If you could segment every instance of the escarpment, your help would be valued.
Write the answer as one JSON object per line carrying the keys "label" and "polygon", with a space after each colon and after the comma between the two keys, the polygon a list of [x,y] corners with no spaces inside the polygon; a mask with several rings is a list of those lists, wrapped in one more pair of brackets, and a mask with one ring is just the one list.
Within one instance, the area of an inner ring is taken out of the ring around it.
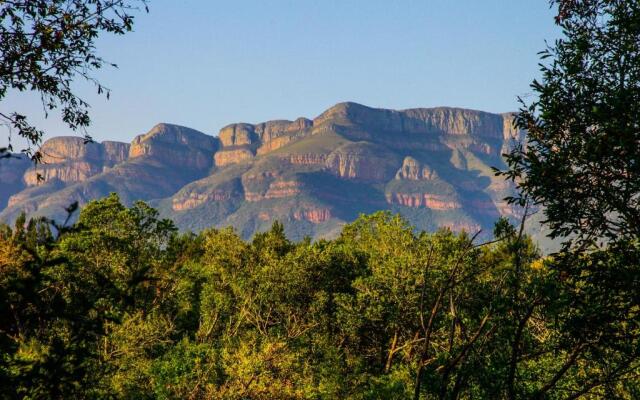
{"label": "escarpment", "polygon": [[47,140],[41,147],[42,163],[32,165],[23,174],[22,181],[26,188],[13,194],[8,200],[7,206],[0,214],[0,219],[11,220],[22,212],[64,218],[65,208],[76,200],[81,204],[117,191],[125,202],[130,203],[136,200],[147,200],[169,196],[188,183],[206,176],[213,163],[211,155],[217,148],[217,139],[192,129],[170,124],[158,124],[145,134],[135,137],[131,144],[108,141],[101,143],[85,143],[80,137],[60,137]]}
{"label": "escarpment", "polygon": [[244,161],[249,160],[255,157],[254,153],[251,149],[247,147],[231,148],[227,147],[220,150],[221,151],[216,152],[214,156],[215,166],[219,167],[223,167],[232,164],[240,163]]}
{"label": "escarpment", "polygon": [[384,210],[401,213],[420,229],[491,230],[491,224],[500,216],[518,218],[519,211],[502,200],[514,191],[512,184],[494,175],[492,167],[504,168],[502,153],[525,136],[512,125],[513,115],[446,107],[399,110],[378,109],[348,102],[336,104],[312,119],[276,120],[259,123],[236,123],[225,126],[214,136],[181,126],[161,122],[145,133],[134,137],[130,144],[117,142],[85,143],[78,137],[61,137],[48,140],[42,147],[44,163],[34,166],[26,159],[15,160],[11,165],[0,159],[1,200],[5,206],[0,215],[2,221],[12,221],[22,211],[35,215],[60,216],[66,206],[75,201],[82,203],[115,192],[127,203],[137,200],[150,201],[164,217],[172,218],[181,229],[197,231],[206,227],[231,225],[246,238],[267,228],[276,220],[282,221],[291,237],[326,237],[340,231],[340,227],[360,214]]}
{"label": "escarpment", "polygon": [[214,156],[216,166],[221,167],[246,161],[260,155],[267,154],[309,134],[314,122],[302,117],[294,121],[277,120],[265,122],[255,125],[243,123],[232,124],[222,128],[218,134],[222,147]]}
{"label": "escarpment", "polygon": [[33,166],[24,172],[23,179],[26,186],[33,186],[53,180],[58,180],[65,183],[79,182],[84,181],[97,174],[125,160],[127,156],[129,144],[109,141],[104,143],[88,142],[79,137],[55,137],[44,142],[39,151],[41,155],[41,163]]}
{"label": "escarpment", "polygon": [[137,136],[132,142],[129,153],[129,158],[147,157],[155,160],[165,165],[169,165],[192,170],[207,170],[213,165],[211,154],[217,149],[218,145],[215,138],[195,130],[181,126],[162,123],[157,125],[144,135]]}
{"label": "escarpment", "polygon": [[121,142],[111,141],[101,141],[102,148],[103,160],[109,165],[114,165],[125,161],[128,157],[129,152],[130,148],[130,144]]}
{"label": "escarpment", "polygon": [[334,174],[342,178],[363,180],[367,181],[382,182],[389,179],[397,167],[398,161],[398,157],[393,153],[385,150],[384,148],[362,142],[357,142],[341,146],[328,155],[325,163],[327,168]]}
{"label": "escarpment", "polygon": [[504,119],[502,115],[495,114],[479,111],[447,107],[410,109],[398,111],[372,108],[354,103],[347,102],[338,104],[326,111],[313,121],[314,125],[326,124],[328,123],[356,127],[352,131],[361,139],[373,139],[377,131],[383,134],[401,134],[435,136],[440,135],[467,136],[490,138],[502,140],[504,136]]}

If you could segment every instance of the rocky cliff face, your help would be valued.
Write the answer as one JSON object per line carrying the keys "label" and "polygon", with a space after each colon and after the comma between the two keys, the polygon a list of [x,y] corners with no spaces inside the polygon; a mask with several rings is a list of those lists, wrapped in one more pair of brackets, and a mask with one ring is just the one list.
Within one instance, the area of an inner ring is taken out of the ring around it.
{"label": "rocky cliff face", "polygon": [[340,146],[335,150],[329,154],[325,163],[328,170],[340,178],[349,179],[355,179],[376,182],[383,182],[390,179],[398,165],[398,161],[397,157],[394,153],[387,151],[383,148],[364,142],[357,142]]}
{"label": "rocky cliff face", "polygon": [[255,131],[258,135],[262,143],[267,143],[282,136],[298,134],[313,126],[313,122],[305,118],[299,118],[294,121],[277,120],[259,124],[255,127]]}
{"label": "rocky cliff face", "polygon": [[24,173],[23,180],[27,186],[35,186],[41,183],[56,180],[67,183],[84,181],[108,168],[125,160],[129,145],[124,143],[116,142],[97,143],[93,142],[86,143],[81,137],[56,137],[44,142],[39,150],[42,155],[42,163],[29,169]]}
{"label": "rocky cliff face", "polygon": [[148,133],[138,136],[132,141],[129,153],[129,159],[144,157],[153,159],[165,165],[169,165],[187,169],[204,170],[211,168],[212,164],[211,156],[218,147],[217,142],[214,138],[192,129],[184,127],[162,123],[155,126]]}
{"label": "rocky cliff face", "polygon": [[270,121],[256,125],[241,123],[229,125],[221,129],[218,134],[222,147],[214,156],[216,166],[221,167],[246,161],[251,159],[258,155],[266,154],[285,146],[289,143],[309,134],[314,122],[304,118],[300,118],[294,121],[286,121],[282,120]]}
{"label": "rocky cliff face", "polygon": [[111,141],[105,141],[101,143],[103,151],[102,152],[102,157],[105,163],[110,166],[123,162],[127,160],[130,148],[130,144],[126,143]]}
{"label": "rocky cliff face", "polygon": [[42,164],[58,164],[67,161],[83,159],[90,160],[100,160],[102,157],[101,146],[97,143],[90,142],[86,143],[82,138],[72,136],[66,137],[56,137],[45,141],[39,150],[42,155]]}
{"label": "rocky cliff face", "polygon": [[34,166],[30,163],[20,179],[27,189],[13,192],[0,218],[10,220],[23,211],[36,215],[60,216],[64,214],[64,208],[76,200],[82,204],[92,199],[104,196],[112,192],[118,192],[125,201],[146,200],[170,195],[186,184],[206,175],[214,163],[211,156],[217,147],[217,139],[192,129],[169,124],[158,124],[147,133],[136,137],[131,144],[109,141],[101,143],[86,143],[79,137],[59,137],[48,140],[42,145],[43,163]]}
{"label": "rocky cliff face", "polygon": [[393,193],[387,195],[387,202],[390,204],[396,204],[408,207],[417,208],[425,208],[433,210],[452,210],[461,209],[462,205],[455,197],[431,193]]}
{"label": "rocky cliff face", "polygon": [[239,163],[254,158],[255,156],[254,152],[248,147],[234,147],[225,147],[219,151],[215,153],[214,160],[215,166],[220,167],[224,167],[228,165]]}
{"label": "rocky cliff face", "polygon": [[39,179],[48,182],[52,180],[59,180],[63,182],[79,182],[85,180],[101,171],[101,165],[85,161],[72,161],[58,164],[49,164],[35,167],[27,171],[24,175],[24,180],[27,186],[35,186],[39,184]]}
{"label": "rocky cliff face", "polygon": [[[33,168],[23,162],[10,169],[0,167],[5,199],[12,195],[10,203],[0,214],[0,218],[10,222],[21,210],[36,215],[55,215],[72,201],[85,202],[116,190],[125,202],[151,200],[164,216],[173,218],[181,228],[195,230],[207,227],[233,225],[244,237],[269,227],[274,220],[281,220],[291,236],[298,238],[307,235],[318,237],[335,234],[343,224],[357,217],[359,213],[386,209],[404,214],[418,228],[430,230],[445,226],[455,230],[491,230],[491,225],[499,215],[517,217],[518,212],[501,200],[513,190],[509,183],[495,177],[490,166],[504,166],[500,154],[523,135],[511,126],[512,115],[444,107],[426,109],[392,110],[376,109],[353,103],[339,103],[312,119],[300,118],[293,121],[275,120],[257,124],[237,123],[223,127],[215,137],[188,128],[169,124],[158,124],[145,134],[135,137],[130,144],[111,142],[84,144],[80,138],[53,138],[42,145],[46,163]],[[37,172],[44,176],[44,181],[37,181]]]}
{"label": "rocky cliff face", "polygon": [[503,139],[504,122],[503,116],[479,111],[447,107],[411,109],[401,111],[377,109],[364,106],[354,103],[341,103],[326,111],[313,121],[313,125],[330,124],[335,124],[358,127],[355,138],[369,139],[373,138],[372,134],[378,132],[386,134],[403,134],[432,136],[437,135],[453,135],[457,136],[466,135],[476,137],[485,137],[497,139]]}
{"label": "rocky cliff face", "polygon": [[310,222],[314,224],[318,224],[330,220],[332,217],[331,210],[327,208],[311,208],[309,209],[296,210],[293,214],[293,218],[298,221],[306,221]]}
{"label": "rocky cliff face", "polygon": [[419,180],[434,180],[439,178],[437,174],[433,169],[410,156],[404,158],[401,168],[396,172],[395,179],[401,179],[418,181]]}

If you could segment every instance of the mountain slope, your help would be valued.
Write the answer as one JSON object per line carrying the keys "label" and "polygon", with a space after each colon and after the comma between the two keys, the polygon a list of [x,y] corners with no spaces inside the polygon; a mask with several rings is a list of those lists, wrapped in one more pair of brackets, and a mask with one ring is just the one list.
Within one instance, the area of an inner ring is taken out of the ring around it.
{"label": "mountain slope", "polygon": [[[22,180],[27,187],[9,198],[8,205],[0,214],[0,219],[11,221],[23,211],[31,215],[43,215],[58,218],[65,217],[64,207],[77,200],[81,205],[92,199],[103,197],[112,192],[117,192],[125,202],[130,203],[136,200],[147,200],[168,196],[189,182],[205,176],[212,164],[210,155],[217,147],[217,139],[192,129],[168,124],[158,124],[148,133],[136,137],[131,144],[108,142],[83,144],[81,138],[71,137],[61,137],[48,140],[42,145],[43,164],[27,169]],[[36,174],[43,176],[44,182],[37,182]]]}
{"label": "mountain slope", "polygon": [[221,129],[216,138],[191,129],[162,123],[144,135],[136,137],[130,145],[106,142],[81,149],[68,138],[52,139],[42,146],[51,153],[58,151],[43,168],[45,183],[33,182],[33,169],[25,171],[22,184],[27,188],[14,193],[0,219],[11,220],[23,210],[35,214],[59,216],[64,206],[76,200],[82,203],[115,190],[125,201],[148,200],[183,229],[196,231],[207,227],[233,225],[245,238],[270,226],[275,219],[284,222],[289,235],[296,238],[331,236],[359,214],[382,210],[400,212],[419,228],[429,230],[444,226],[457,230],[489,231],[498,215],[517,217],[518,212],[501,200],[513,190],[509,184],[493,176],[491,166],[504,167],[501,154],[518,134],[511,126],[511,115],[445,107],[397,111],[371,108],[354,103],[339,103],[312,120],[302,118],[292,121],[277,120],[258,124],[235,123]]}

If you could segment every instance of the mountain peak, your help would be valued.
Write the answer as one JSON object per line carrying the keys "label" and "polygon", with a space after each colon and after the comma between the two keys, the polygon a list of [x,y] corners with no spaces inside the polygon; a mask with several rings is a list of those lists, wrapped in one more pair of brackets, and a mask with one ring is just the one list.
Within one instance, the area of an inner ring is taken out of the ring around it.
{"label": "mountain peak", "polygon": [[215,140],[211,136],[197,130],[176,124],[164,123],[158,123],[151,128],[147,133],[138,136],[133,140],[132,144],[139,144],[146,141],[160,141],[164,142],[189,145],[193,143],[199,146],[202,145],[211,147]]}

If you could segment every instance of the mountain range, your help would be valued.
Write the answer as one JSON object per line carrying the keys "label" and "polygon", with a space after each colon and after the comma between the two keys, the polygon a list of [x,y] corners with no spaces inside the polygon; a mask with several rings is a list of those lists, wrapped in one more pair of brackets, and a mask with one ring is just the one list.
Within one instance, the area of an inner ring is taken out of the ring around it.
{"label": "mountain range", "polygon": [[503,154],[514,140],[520,140],[523,134],[512,127],[513,115],[446,107],[397,110],[379,109],[348,102],[335,105],[313,119],[277,120],[255,124],[237,123],[223,127],[215,137],[183,126],[161,123],[127,143],[111,141],[85,143],[81,137],[54,137],[41,145],[42,163],[35,165],[21,156],[0,160],[0,221],[11,222],[21,213],[62,219],[66,216],[65,207],[76,201],[82,204],[115,191],[127,205],[137,200],[147,201],[184,230],[198,231],[208,227],[232,226],[245,237],[266,229],[276,220],[282,221],[289,236],[298,239],[308,235],[314,238],[335,236],[342,226],[362,213],[386,210],[400,213],[419,229],[432,231],[440,227],[448,227],[455,231],[490,232],[499,215],[517,219],[522,211],[505,203],[503,198],[513,193],[513,185],[494,174],[491,167],[504,168]]}

